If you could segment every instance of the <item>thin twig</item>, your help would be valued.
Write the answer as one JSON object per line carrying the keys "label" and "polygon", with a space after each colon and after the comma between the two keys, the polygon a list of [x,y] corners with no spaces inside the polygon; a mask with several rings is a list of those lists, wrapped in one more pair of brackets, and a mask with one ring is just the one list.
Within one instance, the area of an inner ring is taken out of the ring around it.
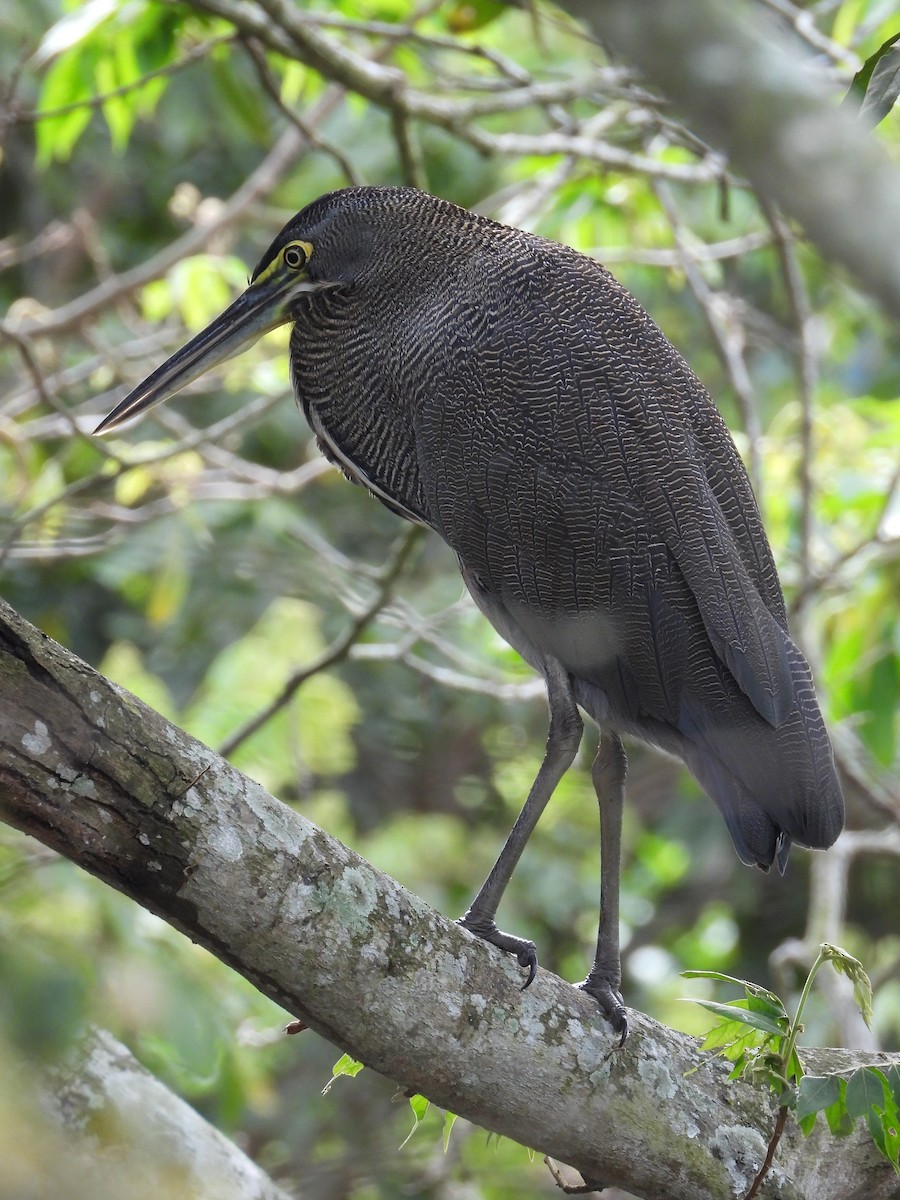
{"label": "thin twig", "polygon": [[605,1185],[594,1183],[584,1182],[580,1184],[573,1184],[567,1183],[558,1166],[549,1156],[545,1155],[543,1159],[557,1187],[566,1195],[593,1195],[602,1193]]}
{"label": "thin twig", "polygon": [[427,191],[428,180],[425,162],[420,142],[412,122],[399,106],[391,109],[391,125],[404,180],[408,185]]}
{"label": "thin twig", "polygon": [[57,219],[52,221],[38,234],[26,242],[20,242],[14,235],[0,241],[0,270],[6,270],[48,253],[61,250],[69,246],[79,236],[73,225]]}
{"label": "thin twig", "polygon": [[[121,298],[134,292],[163,275],[179,261],[201,251],[225,229],[239,220],[247,210],[274,188],[308,145],[306,138],[292,126],[284,131],[258,167],[219,209],[214,219],[193,227],[149,260],[129,270],[111,277],[67,304],[25,323],[19,331],[25,335],[48,335],[61,333],[80,325]],[[337,89],[329,89],[306,119],[313,124],[324,118],[338,102],[342,93]]]}
{"label": "thin twig", "polygon": [[289,702],[303,683],[317,674],[343,660],[359,636],[384,606],[390,596],[393,586],[406,564],[423,531],[415,525],[404,533],[393,555],[380,574],[378,587],[373,597],[363,610],[356,615],[347,628],[327,649],[309,664],[293,672],[275,699],[226,739],[217,750],[220,755],[227,757]]}
{"label": "thin twig", "polygon": [[13,110],[4,121],[7,125],[31,124],[68,115],[75,112],[100,108],[109,101],[129,94],[141,88],[154,79],[175,74],[199,59],[207,58],[215,47],[235,41],[237,34],[226,34],[206,41],[194,47],[178,60],[148,71],[136,79],[117,87],[71,103],[53,108],[29,110]]}
{"label": "thin twig", "polygon": [[761,429],[755,391],[744,358],[745,335],[741,324],[735,319],[732,305],[723,297],[713,292],[700,271],[685,234],[684,225],[668,188],[660,180],[654,180],[653,189],[669,222],[686,279],[703,313],[736,396],[747,436],[749,449],[748,473],[758,501],[762,505],[762,472],[760,454]]}
{"label": "thin twig", "polygon": [[858,56],[822,32],[815,23],[812,13],[795,5],[788,0],[762,0],[766,5],[790,22],[795,31],[814,49],[826,54],[846,71],[854,73],[860,65]]}
{"label": "thin twig", "polygon": [[263,89],[288,121],[306,138],[310,145],[332,157],[350,184],[357,186],[365,182],[348,157],[341,149],[317,130],[314,124],[302,117],[282,101],[279,87],[257,42],[253,39],[240,35],[240,42],[250,59]]}
{"label": "thin twig", "polygon": [[[625,78],[620,71],[597,68],[588,77],[548,83],[538,82],[488,96],[457,100],[446,100],[409,86],[404,72],[371,60],[318,30],[305,20],[305,13],[280,0],[259,0],[256,6],[231,0],[195,0],[195,6],[232,22],[244,34],[289,57],[299,57],[322,76],[390,111],[399,110],[407,119],[421,120],[447,130],[484,154],[549,157],[570,154],[611,167],[683,182],[706,183],[722,179],[721,159],[714,155],[695,163],[671,162],[649,157],[594,138],[573,136],[554,130],[540,134],[492,133],[472,123],[482,117],[604,96]],[[738,179],[731,184],[743,186]]]}
{"label": "thin twig", "polygon": [[765,1160],[744,1199],[751,1200],[758,1195],[763,1182],[771,1167],[777,1147],[784,1130],[789,1109],[783,1105],[779,1110],[772,1136],[769,1143]]}
{"label": "thin twig", "polygon": [[[812,570],[813,512],[815,495],[814,466],[814,398],[818,374],[818,363],[811,333],[811,308],[808,294],[796,254],[793,237],[789,225],[774,205],[763,201],[761,208],[773,232],[797,338],[797,379],[801,412],[799,477],[800,481],[800,509],[799,588],[802,594],[808,594]],[[797,616],[802,615],[802,604],[796,604]]]}

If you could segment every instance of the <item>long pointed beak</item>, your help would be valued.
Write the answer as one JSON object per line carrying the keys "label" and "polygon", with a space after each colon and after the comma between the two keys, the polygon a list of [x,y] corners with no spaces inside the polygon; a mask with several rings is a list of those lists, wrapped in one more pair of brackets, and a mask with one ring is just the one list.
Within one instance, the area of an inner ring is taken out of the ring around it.
{"label": "long pointed beak", "polygon": [[115,407],[96,427],[95,434],[107,431],[165,401],[209,370],[248,348],[267,332],[291,320],[291,302],[299,292],[317,290],[321,285],[279,272],[263,281],[251,284],[225,311],[152,373]]}

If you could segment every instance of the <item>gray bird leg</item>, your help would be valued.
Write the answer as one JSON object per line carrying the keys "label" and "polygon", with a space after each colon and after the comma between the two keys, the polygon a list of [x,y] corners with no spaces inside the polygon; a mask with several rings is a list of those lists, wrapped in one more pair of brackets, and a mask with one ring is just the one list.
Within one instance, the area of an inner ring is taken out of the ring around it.
{"label": "gray bird leg", "polygon": [[589,975],[579,987],[596,999],[615,1032],[620,1034],[620,1046],[624,1044],[628,1033],[627,1013],[620,993],[621,973],[619,938],[619,906],[621,839],[627,759],[621,740],[616,733],[602,732],[597,755],[592,766],[592,778],[600,809],[601,831],[601,863],[600,918],[596,955]]}
{"label": "gray bird leg", "polygon": [[534,943],[499,930],[494,920],[503,894],[524,848],[557,785],[574,759],[583,734],[583,723],[575,702],[568,674],[557,662],[548,659],[545,670],[550,710],[550,723],[545,755],[524,805],[491,872],[466,913],[459,921],[466,929],[503,950],[515,954],[520,965],[527,968],[529,973],[523,989],[531,984],[536,975],[537,957]]}

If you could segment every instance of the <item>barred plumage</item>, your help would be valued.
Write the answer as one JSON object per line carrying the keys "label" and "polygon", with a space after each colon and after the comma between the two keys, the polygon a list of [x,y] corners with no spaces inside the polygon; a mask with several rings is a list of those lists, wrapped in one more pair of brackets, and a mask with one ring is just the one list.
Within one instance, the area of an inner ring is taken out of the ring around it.
{"label": "barred plumage", "polygon": [[316,247],[309,268],[313,277],[332,280],[345,270],[345,250],[365,233],[366,251],[346,288],[302,298],[291,341],[293,385],[328,454],[338,453],[349,474],[444,537],[479,590],[476,600],[534,667],[552,654],[572,677],[578,702],[602,726],[639,736],[681,756],[722,810],[741,859],[765,868],[794,841],[813,848],[831,845],[843,823],[841,794],[806,661],[790,638],[777,573],[745,470],[718,411],[695,375],[636,301],[599,264],[563,246],[487,220],[411,189],[365,188],[341,191],[312,203],[278,239],[301,235]]}

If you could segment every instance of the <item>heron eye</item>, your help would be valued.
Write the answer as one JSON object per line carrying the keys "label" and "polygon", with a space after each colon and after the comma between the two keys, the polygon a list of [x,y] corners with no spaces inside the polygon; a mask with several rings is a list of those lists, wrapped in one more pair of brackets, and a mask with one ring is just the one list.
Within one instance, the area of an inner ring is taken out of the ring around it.
{"label": "heron eye", "polygon": [[306,265],[308,258],[308,254],[305,248],[298,243],[292,243],[285,248],[283,252],[283,260],[286,266],[292,269],[297,270],[302,268]]}

